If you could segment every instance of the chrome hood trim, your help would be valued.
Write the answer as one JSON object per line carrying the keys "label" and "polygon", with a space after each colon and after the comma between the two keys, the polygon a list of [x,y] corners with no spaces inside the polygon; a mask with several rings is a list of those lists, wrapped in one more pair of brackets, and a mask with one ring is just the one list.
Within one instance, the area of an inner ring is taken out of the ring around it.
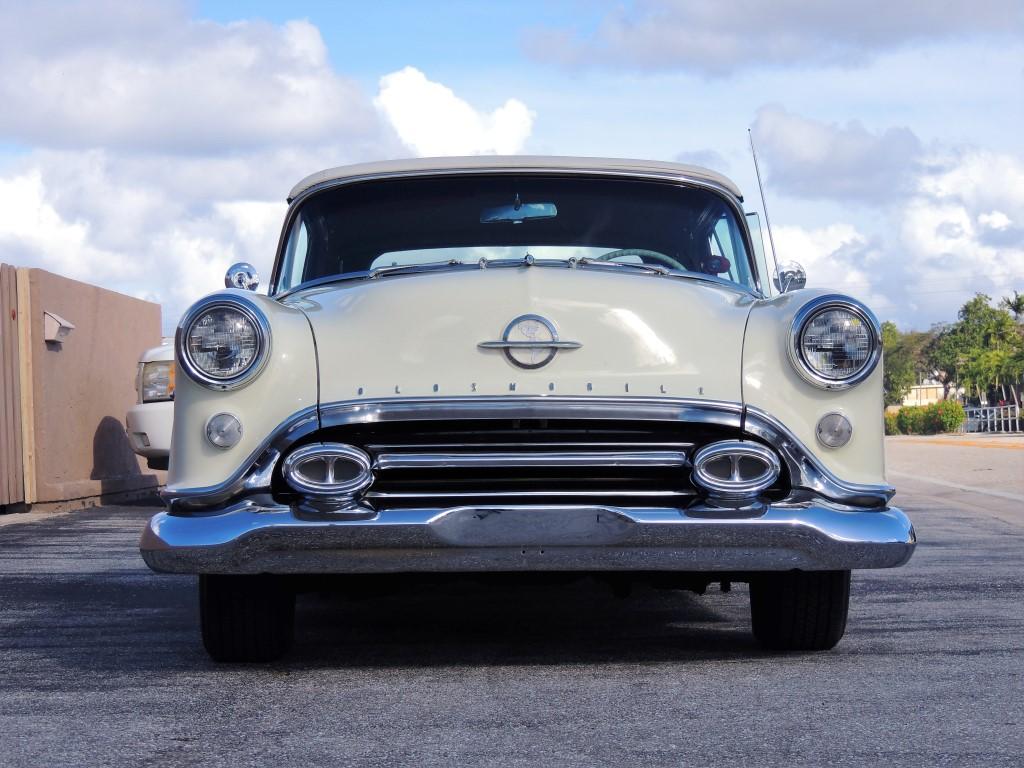
{"label": "chrome hood trim", "polygon": [[802,493],[854,507],[884,508],[896,491],[892,486],[850,483],[834,476],[784,424],[761,410],[732,402],[674,398],[630,398],[538,396],[506,396],[498,397],[426,398],[397,398],[369,401],[344,401],[320,405],[319,414],[308,408],[278,427],[256,451],[224,483],[200,488],[167,488],[160,494],[171,511],[217,506],[236,497],[269,489],[270,478],[278,460],[291,444],[321,428],[363,423],[424,421],[520,419],[591,419],[637,421],[672,421],[728,426],[763,440],[778,451],[789,472],[795,494]]}

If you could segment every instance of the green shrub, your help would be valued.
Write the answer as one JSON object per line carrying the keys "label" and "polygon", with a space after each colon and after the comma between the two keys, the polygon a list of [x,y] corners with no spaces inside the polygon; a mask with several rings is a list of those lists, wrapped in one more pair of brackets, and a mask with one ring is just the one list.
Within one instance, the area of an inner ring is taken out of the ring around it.
{"label": "green shrub", "polygon": [[928,406],[928,426],[932,433],[951,432],[957,431],[967,417],[962,406],[958,401],[945,400]]}
{"label": "green shrub", "polygon": [[888,411],[884,413],[884,430],[886,435],[896,435],[900,433],[897,421],[897,412],[890,412]]}
{"label": "green shrub", "polygon": [[896,424],[900,433],[909,435],[922,434],[925,432],[926,420],[925,408],[921,406],[907,406],[900,409],[897,415]]}
{"label": "green shrub", "polygon": [[925,406],[907,406],[902,408],[895,414],[885,413],[885,434],[905,434],[910,435],[933,434],[956,431],[966,418],[963,408],[958,402],[948,400]]}

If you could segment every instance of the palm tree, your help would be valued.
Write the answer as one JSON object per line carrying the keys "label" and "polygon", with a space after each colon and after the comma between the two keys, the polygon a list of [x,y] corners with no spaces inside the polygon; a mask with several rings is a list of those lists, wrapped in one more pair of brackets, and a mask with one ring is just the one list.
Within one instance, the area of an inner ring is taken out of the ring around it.
{"label": "palm tree", "polygon": [[1014,290],[1012,299],[1009,297],[1004,297],[1000,303],[1001,307],[1011,312],[1017,321],[1024,319],[1024,295]]}

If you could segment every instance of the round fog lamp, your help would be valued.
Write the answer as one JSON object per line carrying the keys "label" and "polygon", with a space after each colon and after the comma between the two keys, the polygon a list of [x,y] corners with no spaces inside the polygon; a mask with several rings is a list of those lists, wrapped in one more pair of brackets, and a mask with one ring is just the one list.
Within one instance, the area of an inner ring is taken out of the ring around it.
{"label": "round fog lamp", "polygon": [[823,445],[830,448],[838,448],[847,444],[852,436],[853,428],[849,420],[842,414],[833,412],[825,415],[817,423],[816,433],[818,441]]}
{"label": "round fog lamp", "polygon": [[240,422],[234,415],[227,413],[220,413],[211,417],[206,426],[206,436],[210,443],[219,448],[226,449],[233,447],[240,441],[242,434],[242,427]]}

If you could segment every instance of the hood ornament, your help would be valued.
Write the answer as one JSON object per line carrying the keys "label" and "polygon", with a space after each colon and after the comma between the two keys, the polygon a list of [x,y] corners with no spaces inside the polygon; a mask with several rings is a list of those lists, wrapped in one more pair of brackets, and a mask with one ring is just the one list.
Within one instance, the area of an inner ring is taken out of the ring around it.
{"label": "hood ornament", "polygon": [[540,315],[528,314],[513,319],[506,327],[500,341],[484,341],[477,344],[480,349],[501,349],[511,364],[524,369],[538,369],[551,362],[559,350],[569,350],[582,348],[582,344],[574,341],[560,341],[554,323]]}

